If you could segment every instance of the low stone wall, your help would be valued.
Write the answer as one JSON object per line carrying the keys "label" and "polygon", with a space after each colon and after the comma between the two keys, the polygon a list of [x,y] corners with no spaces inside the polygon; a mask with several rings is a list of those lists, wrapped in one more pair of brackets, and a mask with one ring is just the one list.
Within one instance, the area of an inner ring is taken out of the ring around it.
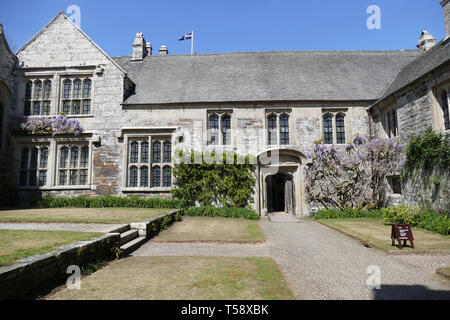
{"label": "low stone wall", "polygon": [[14,265],[0,268],[0,299],[19,299],[34,298],[40,293],[53,288],[65,282],[70,275],[66,273],[67,269],[70,265],[84,266],[91,262],[102,260],[109,260],[117,257],[120,244],[120,233],[110,233],[95,239],[87,241],[82,241],[77,243],[64,246],[47,254],[28,257],[19,261],[19,263]]}
{"label": "low stone wall", "polygon": [[155,217],[147,221],[138,223],[131,223],[129,228],[138,230],[140,236],[144,236],[148,239],[150,239],[157,235],[160,231],[171,225],[171,224],[177,220],[177,217],[183,214],[183,212],[180,208],[172,211],[167,214]]}

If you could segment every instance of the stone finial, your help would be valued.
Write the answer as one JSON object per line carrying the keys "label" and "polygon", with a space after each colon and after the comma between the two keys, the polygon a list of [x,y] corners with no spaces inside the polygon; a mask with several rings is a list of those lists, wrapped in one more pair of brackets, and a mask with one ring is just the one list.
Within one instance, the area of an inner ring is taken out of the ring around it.
{"label": "stone finial", "polygon": [[146,48],[149,56],[153,55],[152,54],[152,46],[150,42],[147,42],[146,44]]}
{"label": "stone finial", "polygon": [[142,61],[148,53],[145,40],[143,33],[139,32],[136,35],[132,48],[132,56],[131,60],[134,61]]}
{"label": "stone finial", "polygon": [[442,0],[441,3],[441,5],[443,9],[444,16],[444,20],[446,32],[446,38],[449,38],[450,36],[450,0]]}
{"label": "stone finial", "polygon": [[159,50],[159,54],[162,55],[167,55],[169,54],[168,49],[166,45],[162,45]]}
{"label": "stone finial", "polygon": [[418,42],[417,47],[421,52],[425,52],[432,48],[436,43],[436,39],[426,30],[423,30]]}

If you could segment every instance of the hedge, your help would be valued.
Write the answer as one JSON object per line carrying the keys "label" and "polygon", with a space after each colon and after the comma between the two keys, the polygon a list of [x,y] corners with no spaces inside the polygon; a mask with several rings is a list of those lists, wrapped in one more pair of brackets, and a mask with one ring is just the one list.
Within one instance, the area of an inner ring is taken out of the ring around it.
{"label": "hedge", "polygon": [[86,208],[104,208],[108,207],[117,208],[121,207],[142,208],[158,208],[177,209],[184,208],[185,204],[184,200],[161,198],[145,198],[133,197],[129,198],[121,197],[110,197],[107,196],[103,197],[91,197],[51,198],[46,198],[39,200],[35,203],[35,206],[45,208],[75,207]]}
{"label": "hedge", "polygon": [[[386,224],[401,223],[408,223],[415,227],[417,227],[444,235],[450,235],[450,219],[447,215],[443,215],[432,212],[420,211],[416,208],[407,208],[403,206],[397,207],[370,211],[350,209],[341,211],[335,210],[319,210],[313,217],[314,220],[329,219],[361,218],[383,219]],[[409,213],[405,211],[410,211],[410,215]]]}
{"label": "hedge", "polygon": [[191,207],[184,210],[184,216],[207,217],[213,217],[234,218],[242,218],[250,220],[258,220],[260,219],[259,215],[252,210],[245,208],[221,207],[204,206],[202,207]]}

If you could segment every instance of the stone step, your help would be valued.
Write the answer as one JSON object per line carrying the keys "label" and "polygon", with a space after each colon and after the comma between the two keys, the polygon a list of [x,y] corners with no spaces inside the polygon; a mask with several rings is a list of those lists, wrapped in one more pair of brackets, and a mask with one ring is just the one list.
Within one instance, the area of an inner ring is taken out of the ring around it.
{"label": "stone step", "polygon": [[123,233],[129,230],[130,230],[130,225],[128,224],[126,225],[124,225],[118,228],[111,231],[109,232],[112,233]]}
{"label": "stone step", "polygon": [[135,239],[139,237],[139,235],[138,230],[136,230],[132,229],[134,230],[129,230],[122,233],[121,232],[120,244],[121,246],[128,242]]}
{"label": "stone step", "polygon": [[148,240],[144,237],[141,236],[121,246],[120,249],[123,255],[127,255],[131,253],[137,249]]}

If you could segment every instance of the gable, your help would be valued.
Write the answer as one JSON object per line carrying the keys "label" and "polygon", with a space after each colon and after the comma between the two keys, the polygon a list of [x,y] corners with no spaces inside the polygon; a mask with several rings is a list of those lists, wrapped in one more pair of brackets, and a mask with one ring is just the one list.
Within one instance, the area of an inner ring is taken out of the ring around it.
{"label": "gable", "polygon": [[19,60],[19,66],[23,68],[49,68],[64,67],[93,66],[101,64],[111,64],[120,70],[125,73],[125,71],[99,47],[61,11],[57,16],[53,19],[18,51],[17,56]]}

